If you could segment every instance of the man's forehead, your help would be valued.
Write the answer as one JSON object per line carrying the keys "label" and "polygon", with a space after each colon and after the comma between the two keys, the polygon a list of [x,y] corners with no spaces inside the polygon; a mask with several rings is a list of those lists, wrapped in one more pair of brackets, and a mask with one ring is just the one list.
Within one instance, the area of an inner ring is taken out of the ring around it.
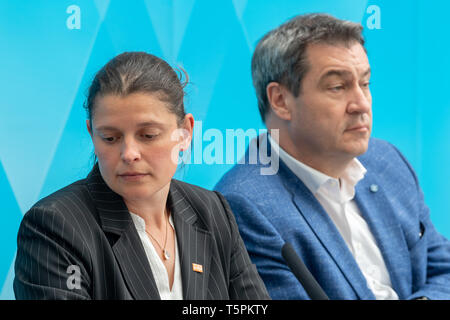
{"label": "man's forehead", "polygon": [[306,56],[310,71],[313,70],[319,73],[323,73],[327,72],[327,69],[334,69],[338,70],[342,68],[344,73],[344,69],[350,69],[354,68],[359,69],[359,73],[367,73],[368,69],[370,72],[370,66],[367,55],[362,45],[356,42],[353,42],[347,45],[343,43],[333,44],[319,43],[309,44],[306,49]]}

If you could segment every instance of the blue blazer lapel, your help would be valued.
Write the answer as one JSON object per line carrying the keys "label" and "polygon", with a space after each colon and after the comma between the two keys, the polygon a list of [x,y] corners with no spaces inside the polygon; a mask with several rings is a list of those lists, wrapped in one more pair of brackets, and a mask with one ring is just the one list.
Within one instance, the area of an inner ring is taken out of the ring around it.
{"label": "blue blazer lapel", "polygon": [[401,299],[407,297],[412,283],[411,274],[411,266],[410,259],[402,231],[398,223],[395,218],[395,212],[388,195],[382,184],[368,171],[364,179],[357,184],[355,200],[364,218],[368,224],[377,242],[383,257],[390,276],[391,282],[394,289]]}
{"label": "blue blazer lapel", "polygon": [[293,174],[281,160],[280,163],[280,175],[285,182],[286,188],[292,192],[294,204],[307,222],[310,228],[335,262],[342,274],[359,297],[361,299],[375,299],[374,295],[367,287],[365,278],[342,237],[331,219],[321,205],[310,191],[301,180]]}

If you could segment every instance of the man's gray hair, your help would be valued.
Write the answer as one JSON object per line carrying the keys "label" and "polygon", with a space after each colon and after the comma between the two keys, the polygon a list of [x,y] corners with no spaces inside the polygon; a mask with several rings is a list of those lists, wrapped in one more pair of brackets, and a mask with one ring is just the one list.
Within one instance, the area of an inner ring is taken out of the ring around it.
{"label": "man's gray hair", "polygon": [[358,41],[364,48],[364,40],[362,34],[363,27],[359,24],[353,22],[338,19],[326,14],[307,14],[297,16],[288,21],[277,28],[269,32],[259,41],[253,55],[251,68],[253,81],[258,101],[258,105],[261,116],[264,122],[270,106],[266,92],[267,85],[271,82],[277,82],[286,87],[296,98],[299,94],[302,80],[309,68],[306,55],[307,44],[322,43],[334,45],[342,44],[347,45]]}

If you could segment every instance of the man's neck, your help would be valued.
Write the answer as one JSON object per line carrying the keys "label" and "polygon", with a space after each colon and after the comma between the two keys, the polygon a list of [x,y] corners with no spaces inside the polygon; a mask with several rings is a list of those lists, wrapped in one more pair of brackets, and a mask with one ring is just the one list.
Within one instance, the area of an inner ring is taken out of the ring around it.
{"label": "man's neck", "polygon": [[[281,148],[292,157],[297,160],[310,167],[331,177],[339,179],[349,164],[354,158],[346,155],[327,153],[318,153],[311,150],[305,146],[294,144],[285,130],[279,129],[278,136],[279,134],[279,141],[274,140],[279,146]],[[273,132],[271,128],[268,133]]]}

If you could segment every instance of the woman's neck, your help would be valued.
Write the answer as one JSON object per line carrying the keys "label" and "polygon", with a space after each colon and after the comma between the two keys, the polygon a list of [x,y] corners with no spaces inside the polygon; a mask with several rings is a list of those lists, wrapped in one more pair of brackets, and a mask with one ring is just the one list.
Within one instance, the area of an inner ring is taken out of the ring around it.
{"label": "woman's neck", "polygon": [[166,214],[166,208],[168,195],[170,187],[170,183],[161,189],[150,198],[142,199],[138,198],[130,199],[123,199],[129,211],[139,216],[145,220],[146,226],[150,225],[154,228],[161,229],[165,228],[167,222],[168,214]]}

